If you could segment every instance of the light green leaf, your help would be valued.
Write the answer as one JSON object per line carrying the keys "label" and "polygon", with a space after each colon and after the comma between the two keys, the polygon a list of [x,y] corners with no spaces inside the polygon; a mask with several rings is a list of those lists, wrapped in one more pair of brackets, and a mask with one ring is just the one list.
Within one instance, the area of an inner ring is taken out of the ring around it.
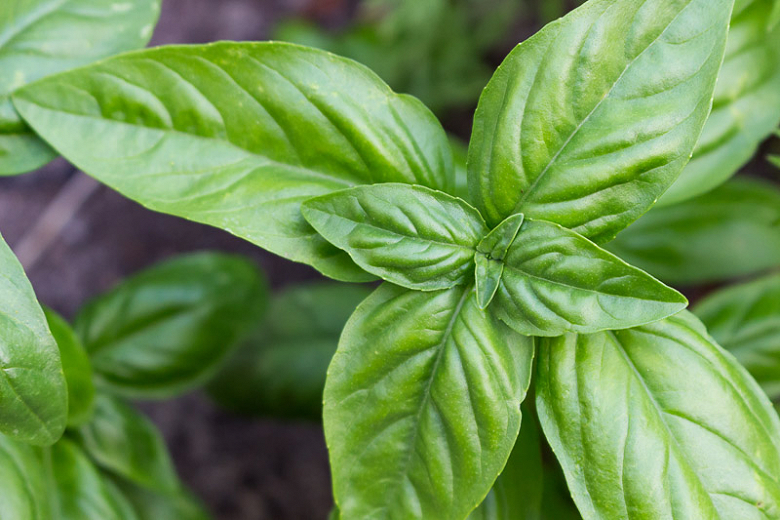
{"label": "light green leaf", "polygon": [[40,140],[15,111],[10,99],[11,93],[26,84],[55,73],[77,67],[117,53],[142,47],[149,41],[160,11],[160,0],[4,0],[0,9],[0,70],[4,71],[0,77],[0,175],[11,175],[33,170],[49,162],[56,154],[47,144]]}
{"label": "light green leaf", "polygon": [[702,325],[687,311],[676,316],[641,328],[590,335],[569,335],[541,342],[538,366],[537,405],[543,429],[564,470],[575,500],[585,520],[685,518],[691,520],[780,518],[780,420],[760,388],[738,362],[710,339]]}
{"label": "light green leaf", "polygon": [[451,151],[446,136],[436,118],[416,99],[393,93],[375,74],[354,62],[320,51],[283,43],[222,43],[199,46],[164,47],[120,56],[80,70],[59,75],[23,89],[13,96],[17,108],[34,129],[77,167],[151,209],[219,227],[289,259],[310,264],[327,275],[347,282],[371,279],[347,257],[324,240],[304,220],[299,207],[305,199],[361,184],[392,182],[414,183],[446,191],[454,185]]}
{"label": "light green leaf", "polygon": [[780,1],[775,0],[772,11],[770,15],[768,29],[772,30],[777,28],[778,24],[780,24]]}
{"label": "light green leaf", "polygon": [[67,387],[56,342],[49,329],[43,312],[20,264],[0,235],[0,432],[15,439],[37,445],[48,445],[54,443],[63,433],[67,420]]}
{"label": "light green leaf", "polygon": [[510,53],[482,94],[476,115],[469,154],[469,187],[477,207],[491,227],[514,213],[559,223],[595,241],[604,243],[648,210],[677,177],[687,162],[707,117],[723,53],[733,0],[591,0],[565,17],[549,25]]}
{"label": "light green leaf", "polygon": [[627,328],[659,320],[684,309],[688,303],[685,297],[640,270],[633,267],[574,232],[552,223],[526,218],[504,260],[503,274],[490,311],[520,334],[540,336],[557,336],[567,332],[591,333],[603,330]]}
{"label": "light green leaf", "polygon": [[503,261],[490,258],[483,254],[477,253],[475,256],[475,276],[477,300],[480,309],[485,310],[491,303],[497,291],[503,274],[504,266]]}
{"label": "light green leaf", "polygon": [[236,412],[254,415],[322,421],[322,399],[327,369],[335,351],[344,325],[359,303],[371,293],[371,289],[366,286],[329,283],[318,283],[294,287],[273,298],[265,319],[256,327],[251,336],[212,380],[207,387],[209,394],[221,405]]}
{"label": "light green leaf", "polygon": [[42,450],[10,439],[0,433],[0,520],[61,520],[53,515],[49,494],[47,478]]}
{"label": "light green leaf", "polygon": [[773,3],[779,5],[775,0],[737,0],[729,32],[725,59],[716,87],[713,108],[691,160],[679,178],[659,201],[660,205],[673,204],[696,196],[711,190],[728,179],[755,154],[757,147],[780,125],[780,27],[769,33],[766,29]]}
{"label": "light green leaf", "polygon": [[58,520],[137,520],[134,511],[123,495],[117,491],[110,481],[104,478],[78,446],[68,439],[63,439],[51,448],[51,458],[52,472],[55,482],[55,494],[59,507]]}
{"label": "light green leaf", "polygon": [[98,465],[139,485],[161,492],[172,493],[178,491],[179,481],[164,441],[154,424],[148,419],[122,400],[100,393],[96,399],[96,405],[93,419],[74,434],[83,449]]}
{"label": "light green leaf", "polygon": [[539,434],[536,422],[525,405],[522,411],[526,420],[523,421],[518,438],[507,464],[485,500],[468,518],[468,520],[540,520],[543,486],[542,459]]}
{"label": "light green leaf", "polygon": [[503,262],[510,247],[514,241],[524,220],[524,215],[516,214],[506,219],[481,240],[477,247],[477,252],[475,256],[476,269],[475,274],[478,304],[482,310],[486,309],[495,295],[503,273]]}
{"label": "light green leaf", "polygon": [[759,383],[772,399],[780,398],[780,274],[776,274],[721,290],[709,296],[698,304],[694,311],[720,345],[729,350]]}
{"label": "light green leaf", "polygon": [[712,191],[695,199],[671,206],[655,208],[618,236],[607,248],[628,262],[641,268],[669,283],[693,284],[723,280],[755,273],[780,264],[780,190],[771,184],[757,179],[737,178]]}
{"label": "light green leaf", "polygon": [[89,420],[93,412],[95,392],[92,369],[88,356],[78,337],[67,322],[53,310],[44,307],[45,314],[49,328],[59,348],[60,356],[67,386],[68,406],[68,427],[74,427],[79,426]]}
{"label": "light green leaf", "polygon": [[350,254],[355,263],[368,272],[393,283],[407,288],[428,291],[444,289],[465,283],[471,277],[476,246],[489,231],[478,212],[461,199],[423,187],[394,183],[351,188],[308,200],[302,204],[303,215],[312,226],[331,243]]}
{"label": "light green leaf", "polygon": [[150,490],[120,479],[108,477],[121,491],[126,498],[132,505],[138,520],[209,520],[211,517],[197,498],[188,490],[182,490],[174,494],[167,494],[157,493]]}
{"label": "light green leaf", "polygon": [[325,392],[324,423],[332,464],[335,498],[344,518],[452,520],[465,517],[484,499],[507,460],[520,428],[520,405],[528,388],[533,355],[533,340],[518,335],[477,308],[473,286],[462,286],[437,292],[412,291],[385,283],[360,306],[346,326],[329,371]]}
{"label": "light green leaf", "polygon": [[262,315],[266,304],[266,285],[256,266],[243,258],[217,253],[200,253],[177,258],[158,265],[126,280],[109,292],[97,298],[82,309],[75,321],[75,329],[90,355],[99,386],[117,394],[146,398],[171,397],[193,389],[210,378],[238,346]]}

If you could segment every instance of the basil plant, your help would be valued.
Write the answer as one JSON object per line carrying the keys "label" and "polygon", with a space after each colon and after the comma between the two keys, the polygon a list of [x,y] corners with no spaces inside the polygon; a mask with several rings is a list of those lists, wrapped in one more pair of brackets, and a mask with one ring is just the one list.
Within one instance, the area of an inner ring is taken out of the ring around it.
{"label": "basil plant", "polygon": [[[468,151],[466,194],[459,190],[451,147],[439,122],[419,100],[395,93],[367,68],[323,51],[282,43],[232,43],[163,47],[124,54],[17,88],[11,98],[16,111],[37,135],[81,170],[151,209],[219,227],[288,259],[308,264],[332,279],[354,282],[383,281],[346,322],[325,382],[323,416],[338,517],[345,520],[533,518],[542,479],[536,419],[561,466],[578,511],[586,519],[647,518],[780,518],[780,420],[760,386],[686,309],[684,296],[602,247],[656,204],[687,166],[711,112],[734,6],[734,0],[591,0],[513,49],[481,94]],[[106,384],[141,393],[111,369],[106,361]],[[767,3],[765,22],[777,19],[777,9]]]}

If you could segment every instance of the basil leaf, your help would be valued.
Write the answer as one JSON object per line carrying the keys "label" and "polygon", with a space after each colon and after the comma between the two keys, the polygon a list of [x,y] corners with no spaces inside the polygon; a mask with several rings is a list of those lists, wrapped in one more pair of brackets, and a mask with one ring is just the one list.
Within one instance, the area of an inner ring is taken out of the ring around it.
{"label": "basil leaf", "polygon": [[606,247],[618,256],[669,283],[693,284],[723,280],[755,273],[780,264],[780,191],[773,185],[761,180],[741,177],[734,179],[713,191],[699,197],[674,206],[655,208],[619,236]]}
{"label": "basil leaf", "polygon": [[780,1],[775,0],[774,4],[769,20],[768,29],[775,29],[780,23]]}
{"label": "basil leaf", "polygon": [[195,496],[189,490],[181,490],[174,494],[167,494],[157,493],[121,479],[105,478],[115,483],[132,506],[139,520],[209,520],[211,517]]}
{"label": "basil leaf", "polygon": [[522,412],[528,420],[523,421],[517,441],[504,469],[483,503],[469,516],[467,520],[537,520],[541,519],[542,484],[543,480],[539,433],[536,423],[525,405]]}
{"label": "basil leaf", "polygon": [[51,448],[51,458],[52,472],[55,482],[55,492],[60,514],[56,517],[61,520],[137,520],[133,509],[122,494],[106,479],[100,473],[78,446],[68,439],[63,439]]}
{"label": "basil leaf", "polygon": [[750,518],[777,518],[780,511],[780,420],[761,389],[738,362],[710,339],[702,325],[688,312],[641,328],[590,335],[568,335],[540,343],[537,388],[537,404],[542,427],[564,470],[575,500],[584,519],[647,518],[725,519]]}
{"label": "basil leaf", "polygon": [[44,165],[55,157],[55,152],[34,134],[15,111],[9,96],[21,86],[57,72],[77,67],[120,52],[142,47],[149,41],[160,11],[160,0],[135,0],[122,3],[111,0],[4,0],[0,12],[0,68],[3,72],[0,82],[0,175],[10,175],[27,172]]}
{"label": "basil leaf", "polygon": [[154,424],[148,419],[122,400],[100,393],[96,399],[96,405],[93,419],[74,434],[83,449],[98,465],[135,483],[158,491],[172,493],[178,490],[179,482],[164,441]]}
{"label": "basil leaf", "polygon": [[243,258],[217,253],[199,253],[167,261],[126,280],[109,292],[97,298],[82,309],[75,320],[75,328],[91,357],[97,382],[101,387],[122,395],[147,398],[171,397],[193,389],[211,377],[243,340],[264,311],[266,294],[265,282],[255,266]]}
{"label": "basil leaf", "polygon": [[424,187],[399,184],[382,184],[351,188],[308,200],[302,204],[302,212],[307,221],[328,241],[347,252],[361,268],[390,282],[407,288],[428,291],[444,289],[465,283],[473,273],[473,260],[476,246],[488,230],[478,212],[462,200]]}
{"label": "basil leaf", "polygon": [[43,454],[40,449],[12,440],[8,437],[0,434],[0,518],[11,520],[60,520],[57,516],[52,514]]}
{"label": "basil leaf", "polygon": [[484,310],[489,305],[496,293],[503,273],[503,265],[507,252],[517,235],[524,220],[524,214],[518,214],[509,217],[495,228],[478,244],[475,258],[476,268],[475,275],[477,296],[479,307]]}
{"label": "basil leaf", "polygon": [[37,445],[48,445],[54,443],[63,433],[67,420],[67,389],[57,345],[49,330],[42,310],[20,264],[0,235],[0,432],[15,439]]}
{"label": "basil leaf", "polygon": [[67,426],[72,427],[79,426],[89,420],[92,414],[94,405],[95,390],[92,378],[92,368],[86,352],[79,339],[68,323],[59,315],[51,309],[43,308],[49,328],[59,348],[60,355],[67,387],[68,405],[68,415]]}
{"label": "basil leaf", "polygon": [[316,283],[289,289],[272,299],[269,310],[264,320],[212,380],[207,387],[209,394],[221,405],[236,412],[260,416],[301,418],[322,421],[322,399],[327,368],[336,350],[341,331],[358,304],[370,294],[371,290],[365,286],[328,283]]}
{"label": "basil leaf", "polygon": [[559,223],[595,241],[604,243],[648,210],[677,177],[687,162],[707,117],[723,53],[733,0],[591,0],[565,17],[549,25],[511,52],[483,92],[476,114],[469,155],[469,186],[475,203],[491,227],[513,213]]}
{"label": "basil leaf", "polygon": [[704,323],[712,335],[724,348],[728,349],[759,383],[772,399],[780,398],[780,274],[776,274],[721,290],[711,295],[699,303],[694,311]]}
{"label": "basil leaf", "polygon": [[270,43],[220,43],[198,46],[157,48],[113,58],[90,67],[51,78],[22,89],[14,97],[15,104],[30,125],[70,161],[89,174],[149,208],[219,227],[288,259],[308,263],[329,276],[346,281],[364,281],[370,278],[347,257],[316,234],[299,213],[302,200],[360,184],[392,182],[416,183],[447,191],[453,184],[452,158],[445,132],[432,114],[417,99],[393,93],[376,75],[356,63],[324,52],[288,44]]}
{"label": "basil leaf", "polygon": [[661,205],[673,204],[709,191],[729,178],[754,155],[758,146],[780,125],[780,27],[768,32],[766,28],[769,15],[774,0],[737,0],[729,32],[725,59],[715,91],[713,109],[696,146],[693,157],[679,178],[659,201]]}
{"label": "basil leaf", "polygon": [[533,339],[519,336],[477,308],[473,287],[463,286],[436,292],[418,292],[385,283],[360,305],[346,326],[328,373],[324,404],[324,426],[331,457],[335,498],[344,518],[423,518],[427,520],[464,518],[484,499],[509,456],[520,426],[520,405],[528,388],[533,355]]}
{"label": "basil leaf", "polygon": [[593,333],[602,330],[627,328],[659,320],[685,308],[687,304],[685,297],[638,269],[633,267],[574,232],[552,223],[526,218],[504,260],[504,270],[491,309],[494,314],[512,328],[521,334],[539,336],[557,336],[567,332]]}

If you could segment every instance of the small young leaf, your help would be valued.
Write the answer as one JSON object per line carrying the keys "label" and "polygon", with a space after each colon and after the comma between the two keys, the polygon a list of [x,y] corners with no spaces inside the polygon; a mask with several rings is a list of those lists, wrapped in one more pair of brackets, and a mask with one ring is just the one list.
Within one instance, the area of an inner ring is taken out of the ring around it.
{"label": "small young leaf", "polygon": [[115,0],[3,0],[0,10],[0,68],[3,72],[0,82],[0,175],[10,175],[22,173],[38,168],[54,158],[55,152],[26,126],[11,104],[10,94],[23,85],[52,74],[77,67],[117,53],[142,47],[149,41],[160,10],[160,0],[133,0],[122,3]]}
{"label": "small young leaf", "polygon": [[544,432],[561,464],[580,511],[586,520],[626,518],[649,519],[669,518],[716,519],[778,518],[780,508],[780,420],[761,389],[733,357],[713,343],[703,326],[690,313],[684,312],[666,320],[638,328],[590,335],[572,335],[541,341],[537,377],[537,408]]}
{"label": "small young leaf", "polygon": [[148,398],[172,397],[195,388],[213,375],[262,316],[266,305],[266,284],[255,266],[243,258],[217,253],[200,253],[173,259],[147,270],[129,279],[84,307],[75,320],[75,329],[90,355],[98,384],[111,392],[128,396]]}
{"label": "small young leaf", "polygon": [[526,335],[545,336],[557,336],[567,332],[591,333],[603,330],[627,328],[659,320],[682,310],[688,305],[685,297],[638,269],[631,266],[574,232],[552,223],[526,218],[504,260],[503,274],[494,300],[490,308],[492,312],[516,331]]}
{"label": "small young leaf", "polygon": [[503,261],[519,232],[524,220],[524,214],[517,214],[507,218],[482,239],[477,248],[478,252],[491,258],[496,260]]}
{"label": "small young leaf", "polygon": [[179,490],[179,482],[164,441],[154,424],[128,404],[117,398],[100,393],[96,399],[94,418],[75,433],[75,438],[86,453],[100,466],[131,481],[159,492],[173,493]]}
{"label": "small young leaf", "polygon": [[64,431],[67,420],[67,387],[56,342],[49,329],[43,312],[20,264],[0,235],[0,432],[14,439],[38,445],[48,445],[57,441]]}
{"label": "small young leaf", "polygon": [[277,42],[251,43],[221,43],[200,46],[163,47],[124,55],[27,86],[13,96],[16,107],[31,126],[71,162],[100,181],[152,209],[219,227],[291,260],[307,263],[329,276],[344,281],[364,281],[371,279],[344,254],[320,237],[304,220],[299,205],[306,199],[361,184],[396,182],[419,184],[446,191],[453,187],[452,157],[447,138],[436,118],[416,99],[392,92],[377,76],[359,64],[322,51]]}
{"label": "small young leaf", "polygon": [[775,274],[751,282],[726,288],[711,295],[697,305],[694,311],[720,345],[729,350],[737,359],[755,378],[772,399],[780,398],[780,274]]}
{"label": "small young leaf", "polygon": [[491,227],[518,211],[530,217],[558,223],[602,244],[643,214],[677,177],[689,159],[707,117],[724,50],[733,0],[591,0],[561,19],[550,24],[510,53],[482,94],[476,114],[469,154],[469,186],[476,205]]}
{"label": "small young leaf", "polygon": [[43,308],[51,332],[58,345],[67,387],[68,403],[68,427],[75,427],[81,425],[90,419],[93,410],[95,393],[92,368],[87,354],[79,339],[71,327],[64,319],[51,309]]}
{"label": "small young leaf", "polygon": [[44,457],[41,449],[13,440],[4,435],[0,434],[0,517],[4,520],[61,520],[57,516],[52,514],[51,500],[47,480]]}
{"label": "small young leaf", "polygon": [[335,351],[344,325],[359,303],[371,293],[371,289],[361,285],[319,283],[294,287],[273,298],[267,316],[255,329],[252,334],[211,381],[207,388],[210,395],[221,405],[235,412],[261,416],[303,418],[318,421],[322,421],[322,398],[327,369]]}
{"label": "small young leaf", "polygon": [[724,280],[754,273],[780,265],[780,190],[768,182],[752,178],[741,177],[732,180],[713,191],[695,199],[671,206],[655,208],[618,236],[607,248],[618,256],[669,283],[692,284]]}
{"label": "small young leaf", "polygon": [[412,289],[430,291],[449,288],[467,282],[472,276],[475,247],[488,231],[479,213],[461,199],[423,187],[404,184],[379,184],[352,188],[308,200],[302,204],[302,212],[307,221],[328,241],[347,252],[357,264],[368,272],[400,286]]}
{"label": "small young leaf", "polygon": [[412,291],[385,283],[360,306],[346,326],[328,374],[325,392],[324,423],[332,463],[335,498],[344,518],[452,520],[466,517],[485,497],[510,454],[520,426],[520,405],[528,388],[533,356],[533,339],[520,336],[478,309],[472,286],[462,286],[435,292]]}
{"label": "small young leaf", "polygon": [[504,269],[504,265],[503,261],[490,258],[478,252],[475,256],[475,275],[477,299],[478,305],[484,311],[491,303],[498,289]]}
{"label": "small young leaf", "polygon": [[477,296],[479,307],[484,310],[488,307],[497,291],[504,270],[503,262],[508,251],[519,231],[524,219],[522,213],[508,217],[478,243],[475,259],[476,269],[475,273]]}

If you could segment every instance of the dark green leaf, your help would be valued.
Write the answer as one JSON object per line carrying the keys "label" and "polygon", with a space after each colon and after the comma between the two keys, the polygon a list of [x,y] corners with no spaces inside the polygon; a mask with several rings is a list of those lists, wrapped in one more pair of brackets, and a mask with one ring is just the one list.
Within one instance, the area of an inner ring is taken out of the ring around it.
{"label": "dark green leaf", "polygon": [[203,46],[167,47],[124,55],[84,69],[50,78],[21,90],[13,97],[17,108],[36,131],[79,168],[151,209],[217,226],[289,259],[310,264],[330,277],[350,281],[370,279],[347,256],[325,241],[304,221],[299,204],[309,198],[356,185],[385,182],[413,183],[447,191],[454,184],[451,152],[446,137],[437,120],[417,99],[393,93],[378,77],[357,63],[320,51],[282,43],[222,43]]}
{"label": "dark green leaf", "polygon": [[189,490],[182,490],[174,494],[167,494],[157,493],[118,478],[113,481],[132,505],[138,520],[209,520],[211,517],[196,497]]}
{"label": "dark green leaf", "polygon": [[9,95],[24,85],[51,74],[77,67],[120,52],[142,47],[148,42],[159,14],[160,0],[4,0],[0,9],[0,68],[3,72],[0,78],[0,175],[13,175],[38,168],[54,158],[55,152],[32,132],[15,111]]}
{"label": "dark green leaf", "polygon": [[748,178],[737,178],[703,196],[673,206],[654,208],[607,246],[613,253],[669,283],[692,284],[722,280],[747,275],[780,265],[780,190],[767,182]]}
{"label": "dark green leaf", "polygon": [[68,403],[68,419],[67,423],[69,427],[79,426],[89,420],[92,414],[95,394],[92,369],[87,353],[72,328],[64,319],[51,309],[43,308],[51,332],[58,345],[67,387]]}
{"label": "dark green leaf", "polygon": [[638,269],[631,266],[574,232],[552,223],[526,218],[504,260],[503,275],[490,310],[499,318],[521,334],[540,336],[557,336],[567,332],[579,332],[588,333],[611,329],[622,329],[659,320],[684,309],[688,303],[685,297]]}
{"label": "dark green leaf", "polygon": [[465,517],[484,499],[509,456],[520,426],[520,405],[528,388],[533,355],[533,339],[519,336],[478,308],[473,286],[462,286],[437,292],[418,292],[385,283],[358,308],[346,327],[329,370],[325,393],[324,421],[333,470],[335,498],[344,518],[452,520]]}
{"label": "dark green leaf", "polygon": [[18,440],[38,445],[48,445],[54,443],[63,433],[67,420],[67,387],[56,342],[49,329],[43,312],[20,264],[0,235],[0,432]]}
{"label": "dark green leaf", "polygon": [[358,285],[319,283],[291,288],[272,299],[267,317],[208,385],[209,394],[222,406],[241,413],[263,416],[301,418],[322,421],[322,396],[328,366],[336,349],[344,325],[359,303],[371,293],[371,288]]}
{"label": "dark green leaf", "polygon": [[513,213],[559,223],[595,241],[606,242],[645,212],[677,177],[688,160],[707,117],[723,53],[733,0],[591,0],[565,17],[549,25],[514,50],[497,71],[480,98],[469,153],[469,187],[477,206],[491,227]]}
{"label": "dark green leaf", "polygon": [[60,520],[53,512],[48,486],[45,462],[42,450],[10,439],[0,433],[0,517],[4,520]]}
{"label": "dark green leaf", "polygon": [[780,398],[780,274],[775,274],[751,282],[727,288],[713,294],[698,304],[694,311],[704,323],[718,343],[735,355],[737,359],[756,379],[772,399]]}
{"label": "dark green leaf", "polygon": [[479,213],[463,200],[424,187],[393,183],[351,188],[308,200],[301,205],[304,217],[328,241],[347,252],[358,265],[368,272],[393,283],[407,288],[428,291],[444,289],[465,283],[473,274],[473,260],[476,246],[488,231]]}
{"label": "dark green leaf", "polygon": [[262,315],[267,301],[265,282],[255,266],[243,258],[215,253],[200,253],[174,259],[147,270],[125,281],[106,294],[99,297],[82,309],[75,321],[75,328],[91,357],[97,380],[102,387],[119,394],[147,398],[170,397],[193,389],[211,377],[245,337]]}
{"label": "dark green leaf", "polygon": [[541,520],[581,520],[581,516],[578,511],[573,501],[562,471],[558,464],[553,460],[544,465],[543,484],[542,511]]}
{"label": "dark green leaf", "polygon": [[734,358],[714,343],[698,320],[685,311],[675,317],[639,328],[591,335],[567,335],[540,343],[537,388],[537,405],[543,429],[566,474],[573,496],[585,520],[622,518],[643,519],[677,518],[712,520],[780,518],[780,420],[760,388]]}
{"label": "dark green leaf", "polygon": [[154,424],[131,406],[120,399],[103,394],[98,394],[93,419],[74,434],[83,449],[98,465],[131,481],[159,492],[173,493],[179,489],[178,479],[164,441]]}
{"label": "dark green leaf", "polygon": [[737,0],[729,32],[725,60],[716,86],[713,109],[694,152],[693,158],[679,178],[658,203],[664,205],[679,202],[709,191],[729,178],[754,155],[758,145],[774,131],[780,122],[780,28],[767,32],[767,20],[775,0]]}

